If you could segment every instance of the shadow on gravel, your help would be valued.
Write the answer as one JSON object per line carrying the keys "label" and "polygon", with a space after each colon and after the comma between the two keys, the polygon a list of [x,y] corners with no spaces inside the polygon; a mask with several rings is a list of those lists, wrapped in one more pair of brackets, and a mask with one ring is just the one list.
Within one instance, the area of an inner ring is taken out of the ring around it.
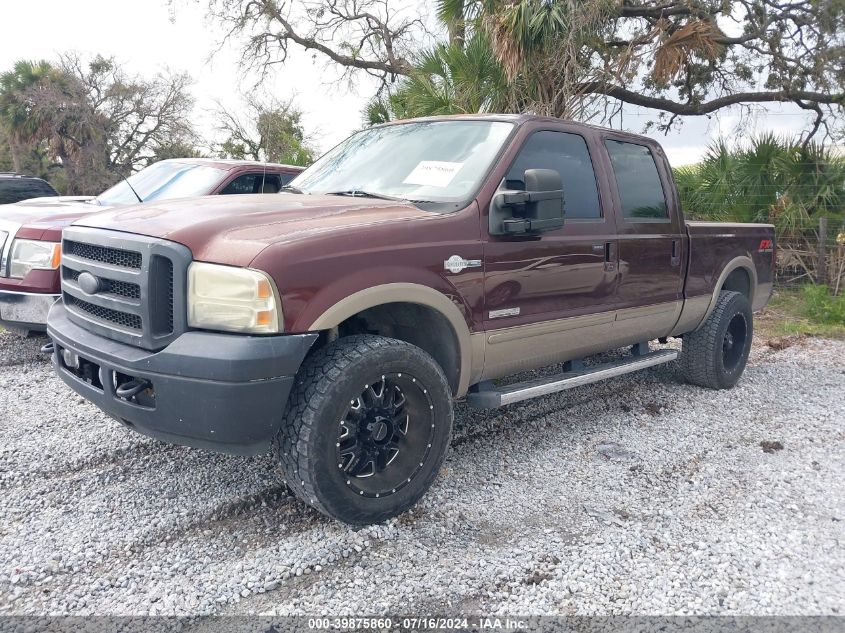
{"label": "shadow on gravel", "polygon": [[16,333],[0,329],[0,367],[16,366],[31,363],[49,363],[51,358],[47,355],[40,352],[40,348],[49,341],[47,335],[33,335],[26,337]]}

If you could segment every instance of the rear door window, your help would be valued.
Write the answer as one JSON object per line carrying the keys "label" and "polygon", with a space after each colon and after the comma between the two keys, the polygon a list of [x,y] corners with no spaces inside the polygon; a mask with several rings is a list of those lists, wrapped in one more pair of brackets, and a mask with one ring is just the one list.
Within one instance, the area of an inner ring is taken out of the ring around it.
{"label": "rear door window", "polygon": [[281,189],[282,182],[279,174],[247,173],[239,176],[227,185],[221,192],[222,195],[235,194],[276,193]]}
{"label": "rear door window", "polygon": [[57,192],[47,183],[43,180],[30,178],[0,178],[0,204],[7,204],[25,200],[37,197],[56,196]]}
{"label": "rear door window", "polygon": [[654,158],[649,148],[638,144],[607,139],[605,144],[610,157],[621,203],[623,218],[627,220],[664,221],[668,219],[668,209],[664,192]]}
{"label": "rear door window", "polygon": [[592,163],[587,145],[583,137],[576,134],[552,131],[539,131],[529,137],[507,173],[504,184],[505,189],[525,190],[524,172],[529,169],[552,169],[560,174],[563,186],[565,215],[566,219],[598,219],[602,217],[597,186]]}

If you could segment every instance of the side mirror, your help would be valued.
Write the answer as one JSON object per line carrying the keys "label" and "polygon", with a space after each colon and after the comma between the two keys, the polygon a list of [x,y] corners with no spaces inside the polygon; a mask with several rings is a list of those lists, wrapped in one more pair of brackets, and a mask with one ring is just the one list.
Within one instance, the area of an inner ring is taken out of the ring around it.
{"label": "side mirror", "polygon": [[511,235],[532,234],[561,228],[564,224],[564,200],[561,175],[556,171],[547,169],[529,169],[524,172],[525,191],[504,191],[495,195],[490,205],[489,230],[491,235]]}

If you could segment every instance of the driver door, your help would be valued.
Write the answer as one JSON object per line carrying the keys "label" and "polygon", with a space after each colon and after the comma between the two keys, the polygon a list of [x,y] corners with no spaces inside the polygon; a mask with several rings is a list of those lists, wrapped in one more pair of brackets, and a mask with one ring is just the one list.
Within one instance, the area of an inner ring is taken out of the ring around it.
{"label": "driver door", "polygon": [[490,378],[556,362],[571,349],[577,350],[579,341],[609,334],[615,317],[614,306],[618,280],[617,248],[615,222],[603,214],[602,193],[604,188],[596,178],[588,139],[580,133],[554,129],[538,129],[528,136],[507,171],[499,190],[524,190],[524,172],[528,169],[553,169],[561,175],[563,186],[565,221],[563,228],[528,236],[486,235],[484,247],[485,276],[484,283],[484,326],[488,336],[484,376]]}

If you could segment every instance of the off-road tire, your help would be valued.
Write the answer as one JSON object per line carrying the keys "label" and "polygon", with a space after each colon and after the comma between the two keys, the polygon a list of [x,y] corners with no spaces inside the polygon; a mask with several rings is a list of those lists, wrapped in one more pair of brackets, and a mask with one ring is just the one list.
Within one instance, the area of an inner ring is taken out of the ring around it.
{"label": "off-road tire", "polygon": [[[712,312],[699,329],[684,335],[680,362],[683,374],[687,382],[700,386],[715,389],[726,389],[734,387],[742,374],[747,362],[753,336],[753,319],[751,307],[748,300],[743,294],[733,291],[722,291]],[[741,341],[736,342],[740,346],[729,356],[725,349],[729,327],[734,330],[741,329],[743,322],[745,334]]]}
{"label": "off-road tire", "polygon": [[[363,525],[380,522],[400,514],[416,503],[430,487],[439,472],[450,441],[453,418],[451,392],[441,367],[425,351],[404,341],[373,335],[356,335],[339,339],[309,357],[299,371],[288,401],[281,429],[272,446],[287,485],[299,498],[326,515],[348,524]],[[340,468],[336,454],[340,421],[348,412],[350,405],[366,386],[374,384],[386,375],[402,376],[403,372],[425,391],[425,409],[429,410],[431,428],[421,465],[410,481],[394,493],[376,498],[365,496],[348,485],[347,475]]]}

